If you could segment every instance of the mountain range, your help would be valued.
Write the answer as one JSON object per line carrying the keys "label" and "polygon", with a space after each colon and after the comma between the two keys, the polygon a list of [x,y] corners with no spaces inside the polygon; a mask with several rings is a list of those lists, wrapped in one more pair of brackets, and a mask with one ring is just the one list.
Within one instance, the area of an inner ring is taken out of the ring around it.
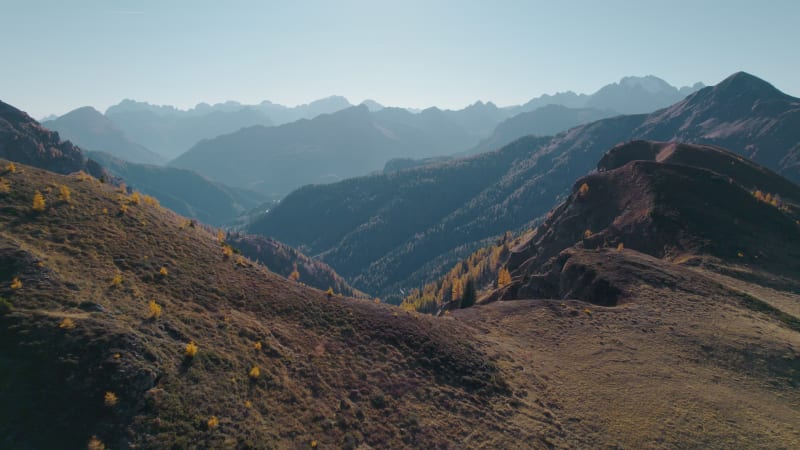
{"label": "mountain range", "polygon": [[[575,109],[551,105],[529,111],[525,109],[537,107],[535,102],[516,108],[499,108],[492,103],[477,102],[459,111],[430,108],[415,114],[401,108],[382,108],[371,112],[365,105],[321,116],[309,121],[300,121],[277,127],[252,127],[199,143],[169,164],[193,170],[229,185],[258,190],[270,195],[283,195],[305,184],[327,183],[380,170],[390,159],[433,157],[456,154],[466,151],[473,153],[495,149],[527,134],[552,135],[574,126],[617,114],[609,109]],[[609,85],[587,98],[587,104],[596,105],[612,104],[616,107],[633,102],[644,102],[639,106],[622,108],[626,110],[670,105],[673,100],[681,99],[681,91],[654,77],[637,78],[631,77],[618,84]]]}
{"label": "mountain range", "polygon": [[[328,294],[274,274],[230,248],[235,236],[214,233],[134,194],[82,174],[60,175],[23,164],[0,172],[6,187],[0,194],[0,354],[5,362],[0,379],[0,443],[6,448],[450,448],[585,448],[589,447],[792,448],[800,409],[796,400],[800,369],[800,315],[798,289],[800,187],[743,157],[715,147],[638,141],[605,152],[595,172],[573,183],[566,199],[506,260],[512,279],[475,307],[451,310],[439,317],[414,313],[376,302]],[[42,193],[43,205],[31,201]]]}
{"label": "mountain range", "polygon": [[764,81],[746,73],[736,73],[716,86],[704,88],[672,106],[649,114],[612,117],[576,127],[551,138],[522,138],[492,153],[386,174],[364,177],[324,186],[308,186],[292,193],[277,207],[251,225],[251,232],[273,237],[322,258],[358,288],[373,295],[392,296],[435,278],[490,237],[531,226],[568,191],[572,180],[591,171],[603,152],[619,143],[635,139],[674,140],[723,146],[766,166],[792,180],[800,179],[797,161],[800,101],[779,91]]}
{"label": "mountain range", "polygon": [[[256,125],[275,126],[337,112],[353,106],[346,98],[333,96],[302,105],[289,107],[266,101],[251,106],[232,101],[212,105],[201,103],[190,109],[183,110],[170,106],[161,106],[127,99],[108,108],[105,113],[106,121],[99,118],[89,107],[79,108],[59,118],[51,115],[44,119],[52,128],[86,149],[105,151],[130,162],[159,164],[175,158],[201,141]],[[627,77],[617,83],[610,84],[590,95],[569,92],[537,97],[523,105],[500,108],[491,103],[477,102],[461,110],[440,110],[450,125],[458,127],[475,142],[488,137],[500,122],[518,114],[552,104],[576,108],[589,108],[614,111],[618,113],[649,112],[672,103],[702,86],[675,88],[655,76]],[[371,99],[361,103],[373,113],[385,108]],[[454,153],[465,151],[460,140],[450,143]],[[574,124],[574,119],[554,128],[560,132]],[[405,109],[418,115],[427,110]],[[396,155],[404,158],[411,155]],[[552,119],[549,130],[553,129]]]}
{"label": "mountain range", "polygon": [[[185,208],[224,204],[252,194],[217,184],[190,171],[125,162],[103,152],[85,152],[10,105],[0,103],[0,445],[15,449],[196,448],[793,448],[800,437],[800,196],[798,156],[800,102],[750,74],[740,73],[649,115],[614,115],[550,136],[524,136],[496,150],[463,158],[420,161],[397,160],[375,175],[299,189],[279,202],[256,207],[270,210],[250,227],[281,230],[317,259],[267,237],[219,230],[181,216],[124,183],[161,186],[162,194],[192,199]],[[430,137],[434,133],[403,112],[367,104],[299,123],[356,113],[387,130],[412,130]],[[426,281],[422,296],[438,288],[436,315],[422,314],[408,301],[400,308],[359,292],[359,286],[391,294]],[[464,131],[495,113],[494,104],[475,104],[469,115],[450,117],[445,110],[420,112]],[[346,266],[355,287],[333,270]]]}

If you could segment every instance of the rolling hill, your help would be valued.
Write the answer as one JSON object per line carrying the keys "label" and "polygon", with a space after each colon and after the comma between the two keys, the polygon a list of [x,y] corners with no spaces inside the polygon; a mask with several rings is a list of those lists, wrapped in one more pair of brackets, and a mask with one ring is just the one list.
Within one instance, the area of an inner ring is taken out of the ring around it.
{"label": "rolling hill", "polygon": [[455,263],[482,245],[482,241],[505,232],[529,227],[569,190],[572,180],[591,171],[604,152],[619,143],[636,139],[675,140],[724,146],[757,162],[796,182],[800,180],[797,163],[800,127],[793,126],[800,116],[800,100],[787,96],[766,82],[746,73],[737,73],[715,86],[702,89],[673,106],[648,115],[617,116],[573,128],[552,138],[523,138],[495,152],[430,166],[350,180],[326,186],[308,186],[291,194],[277,207],[251,225],[250,232],[272,237],[321,258],[360,290],[385,297],[402,294],[401,290],[419,286],[436,278]]}
{"label": "rolling hill", "polygon": [[[511,414],[508,388],[494,363],[465,338],[470,331],[451,320],[434,325],[436,319],[399,313],[386,305],[339,297],[329,298],[322,292],[285,279],[244,258],[230,253],[205,228],[188,226],[181,217],[86,176],[62,176],[20,164],[18,172],[3,175],[11,189],[0,194],[0,295],[3,299],[0,317],[0,437],[3,448],[81,448],[87,445],[127,448],[245,447],[256,448],[319,446],[358,447],[444,446],[476,427],[491,427],[492,433],[470,438],[475,445],[506,446],[519,439],[539,439],[538,431],[555,429],[548,421],[533,430],[511,429],[500,414]],[[44,211],[31,209],[35,191],[44,193]],[[475,414],[476,409],[498,410],[496,417]],[[68,200],[58,198],[63,186],[71,193]]]}

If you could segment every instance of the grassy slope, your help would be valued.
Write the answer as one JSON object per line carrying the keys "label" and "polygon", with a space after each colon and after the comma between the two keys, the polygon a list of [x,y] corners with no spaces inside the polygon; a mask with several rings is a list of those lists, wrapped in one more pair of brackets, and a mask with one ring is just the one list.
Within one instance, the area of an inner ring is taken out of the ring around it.
{"label": "grassy slope", "polygon": [[[625,303],[615,307],[603,307],[572,300],[518,300],[497,302],[452,312],[451,316],[474,327],[480,347],[496,358],[513,392],[539,392],[520,399],[522,411],[529,406],[546,405],[555,423],[560,424],[568,446],[579,448],[795,448],[800,445],[800,324],[797,316],[786,315],[800,303],[798,292],[778,291],[695,268],[684,267],[629,250],[585,250],[572,257],[598,273],[627,273]],[[523,413],[510,418],[511,423],[523,427],[528,421]],[[771,276],[760,272],[755,278]]]}
{"label": "grassy slope", "polygon": [[[119,193],[95,181],[61,176],[20,165],[16,174],[0,174],[10,182],[10,193],[0,195],[0,294],[13,304],[13,312],[0,317],[0,446],[7,448],[80,448],[94,435],[114,449],[136,444],[148,448],[228,447],[257,448],[306,446],[313,438],[323,446],[353,445],[446,447],[468,431],[481,427],[492,431],[472,437],[473,442],[499,446],[530,435],[527,430],[510,433],[500,415],[485,415],[481,411],[503,409],[504,381],[491,362],[463,339],[466,330],[458,324],[402,313],[388,306],[341,298],[330,300],[320,291],[292,284],[259,266],[224,258],[219,242],[201,228],[180,227],[184,219],[149,204],[130,205],[127,214],[118,213]],[[44,192],[48,210],[35,214],[30,207],[35,189]],[[57,184],[71,188],[72,204],[56,201]],[[183,358],[184,345],[194,339],[201,349],[194,359]],[[164,308],[158,320],[149,319],[148,301],[154,299]],[[114,392],[120,400],[115,407],[103,406],[106,391]],[[262,375],[254,381],[247,374],[257,364]],[[220,426],[208,430],[207,420],[215,415]],[[24,284],[20,290],[9,288],[14,276]],[[124,280],[114,287],[111,280],[119,272]],[[72,320],[74,328],[60,327],[66,317]],[[166,267],[169,275],[159,275],[159,268]]]}

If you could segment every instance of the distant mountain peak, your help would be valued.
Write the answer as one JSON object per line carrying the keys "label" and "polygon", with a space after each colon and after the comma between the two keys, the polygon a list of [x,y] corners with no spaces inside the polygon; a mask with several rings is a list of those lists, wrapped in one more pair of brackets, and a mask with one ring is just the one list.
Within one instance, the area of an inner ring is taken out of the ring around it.
{"label": "distant mountain peak", "polygon": [[381,104],[371,99],[367,99],[362,102],[361,101],[361,105],[365,105],[370,111],[378,111],[384,109],[385,107]]}
{"label": "distant mountain peak", "polygon": [[660,92],[674,90],[675,88],[664,80],[653,75],[642,76],[644,77],[632,76],[622,78],[618,84],[621,86],[634,87],[639,87],[651,93],[658,93]]}

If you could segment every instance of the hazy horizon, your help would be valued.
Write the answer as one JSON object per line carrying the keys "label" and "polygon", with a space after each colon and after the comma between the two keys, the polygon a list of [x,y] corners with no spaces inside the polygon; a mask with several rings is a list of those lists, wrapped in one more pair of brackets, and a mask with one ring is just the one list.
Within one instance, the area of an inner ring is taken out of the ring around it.
{"label": "hazy horizon", "polygon": [[399,107],[459,109],[480,100],[501,106],[521,104],[536,96],[571,90],[588,94],[625,76],[654,75],[679,88],[699,81],[711,86],[737,71],[745,71],[769,81],[789,95],[800,96],[800,81],[794,76],[800,69],[789,34],[800,35],[792,23],[800,14],[800,3],[779,0],[762,6],[742,1],[709,1],[699,5],[683,0],[656,5],[634,4],[618,0],[596,4],[587,0],[555,5],[542,2],[506,1],[498,3],[440,1],[432,4],[419,1],[392,4],[358,1],[329,2],[315,1],[300,4],[242,1],[220,5],[205,2],[107,1],[64,2],[11,0],[0,6],[7,23],[0,32],[6,63],[0,77],[1,99],[37,117],[65,113],[80,106],[92,106],[101,111],[125,98],[188,109],[202,102],[213,104],[232,100],[251,105],[266,100],[292,106],[339,94],[357,105],[366,99]]}

